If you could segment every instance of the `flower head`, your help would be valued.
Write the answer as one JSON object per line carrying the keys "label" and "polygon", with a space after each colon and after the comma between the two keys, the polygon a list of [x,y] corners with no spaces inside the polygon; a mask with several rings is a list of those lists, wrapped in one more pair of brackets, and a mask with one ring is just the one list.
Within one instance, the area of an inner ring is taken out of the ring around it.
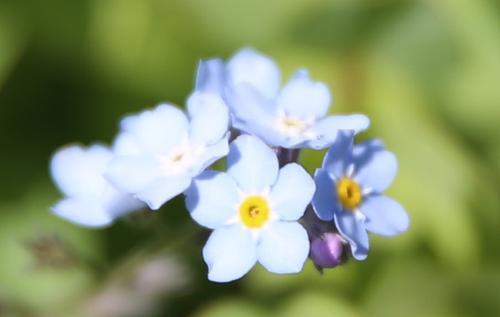
{"label": "flower head", "polygon": [[397,171],[397,160],[391,152],[385,150],[383,144],[377,140],[366,141],[354,146],[352,133],[341,133],[338,139],[325,156],[322,167],[316,170],[315,179],[317,190],[313,199],[312,204],[317,215],[322,220],[329,221],[333,220],[340,234],[349,242],[353,256],[360,261],[368,256],[369,244],[367,231],[384,236],[392,236],[408,230],[409,220],[407,213],[399,203],[388,197],[383,195],[383,191],[392,183]]}
{"label": "flower head", "polygon": [[194,180],[192,185],[186,192],[186,205],[193,219],[201,225],[214,230],[203,250],[203,257],[209,268],[209,279],[218,282],[226,282],[240,278],[250,270],[258,260],[268,271],[280,274],[300,272],[309,252],[309,242],[306,230],[296,221],[302,216],[314,193],[315,187],[313,180],[302,167],[294,163],[288,164],[279,170],[277,157],[274,152],[255,136],[244,135],[237,138],[230,146],[227,173],[212,171],[206,171]]}
{"label": "flower head", "polygon": [[200,63],[197,83],[202,86],[209,87],[225,97],[232,113],[234,127],[262,138],[269,145],[287,148],[307,148],[320,149],[328,147],[335,141],[338,131],[343,130],[351,130],[357,133],[368,128],[369,120],[366,116],[358,114],[342,116],[326,116],[331,102],[331,96],[329,90],[325,84],[311,80],[306,70],[300,70],[296,72],[285,86],[280,91],[280,71],[273,60],[251,49],[242,49],[225,65],[216,59]]}
{"label": "flower head", "polygon": [[192,179],[215,161],[228,153],[228,132],[229,116],[227,108],[222,100],[216,95],[202,91],[195,91],[188,100],[187,105],[189,118],[180,110],[173,105],[162,104],[151,110],[127,117],[121,121],[121,131],[114,146],[117,155],[109,165],[106,175],[110,181],[120,189],[133,195],[148,204],[151,209],[158,209],[167,201],[187,189],[191,183]]}
{"label": "flower head", "polygon": [[112,151],[101,145],[94,145],[87,148],[74,145],[59,150],[53,157],[50,164],[52,178],[65,197],[52,208],[53,212],[57,215],[76,224],[89,227],[103,227],[109,225],[118,217],[135,210],[142,208],[143,204],[131,196],[116,189],[102,176],[113,156]]}

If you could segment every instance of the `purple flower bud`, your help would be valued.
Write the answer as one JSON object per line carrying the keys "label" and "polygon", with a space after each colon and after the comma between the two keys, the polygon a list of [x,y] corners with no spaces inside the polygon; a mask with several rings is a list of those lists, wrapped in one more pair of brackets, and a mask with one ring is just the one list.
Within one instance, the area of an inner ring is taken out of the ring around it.
{"label": "purple flower bud", "polygon": [[343,251],[344,245],[342,239],[337,233],[328,232],[318,237],[313,239],[311,243],[311,248],[310,255],[312,259],[315,264],[319,269],[326,268],[333,268],[341,264],[343,256]]}

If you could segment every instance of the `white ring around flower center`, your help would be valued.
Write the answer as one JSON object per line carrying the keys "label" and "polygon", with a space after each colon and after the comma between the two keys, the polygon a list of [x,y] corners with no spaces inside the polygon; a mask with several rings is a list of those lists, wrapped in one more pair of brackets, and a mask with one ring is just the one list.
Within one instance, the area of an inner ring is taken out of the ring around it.
{"label": "white ring around flower center", "polygon": [[159,159],[161,165],[161,169],[168,175],[174,175],[179,174],[184,172],[193,166],[199,157],[202,151],[202,147],[196,145],[192,143],[186,139],[178,145],[173,147],[168,154],[160,156]]}
{"label": "white ring around flower center", "polygon": [[281,133],[287,136],[292,137],[302,136],[309,137],[311,134],[310,127],[311,129],[311,123],[307,120],[300,119],[295,117],[284,115],[280,115],[277,120],[275,127]]}

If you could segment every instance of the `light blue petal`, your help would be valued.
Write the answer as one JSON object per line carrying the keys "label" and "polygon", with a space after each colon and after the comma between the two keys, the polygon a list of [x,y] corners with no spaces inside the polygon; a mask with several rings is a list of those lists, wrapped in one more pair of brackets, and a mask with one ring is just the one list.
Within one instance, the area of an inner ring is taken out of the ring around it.
{"label": "light blue petal", "polygon": [[99,197],[109,186],[108,182],[103,178],[103,173],[112,157],[112,152],[104,146],[98,145],[94,145],[88,148],[73,145],[64,148],[58,151],[53,157],[50,164],[51,175],[59,189],[66,195],[72,197]]}
{"label": "light blue petal", "polygon": [[109,214],[98,201],[75,199],[66,199],[59,202],[52,208],[54,214],[75,224],[87,227],[99,228],[108,226],[113,222],[113,218]]}
{"label": "light blue petal", "polygon": [[127,117],[121,121],[121,125],[122,131],[129,133],[137,144],[142,148],[143,153],[156,154],[164,154],[168,152],[172,146],[179,144],[182,139],[187,136],[189,124],[186,116],[181,110],[172,105],[166,104],[162,104],[151,110],[147,110],[135,115]]}
{"label": "light blue petal", "polygon": [[276,125],[278,118],[277,109],[273,101],[260,96],[250,85],[242,84],[227,92],[228,103],[231,109],[233,116],[233,127],[247,133],[256,135],[267,143],[272,146],[279,146],[287,148],[295,148],[306,140],[304,137],[298,138],[290,138],[277,130]]}
{"label": "light blue petal", "polygon": [[238,124],[241,122],[253,122],[257,121],[256,118],[260,118],[259,122],[271,127],[276,118],[276,109],[272,100],[266,98],[259,94],[257,90],[248,84],[240,84],[240,85],[232,87],[232,89],[227,90],[226,95],[227,103],[233,115],[233,123],[234,127],[239,129]]}
{"label": "light blue petal", "polygon": [[208,93],[194,92],[189,98],[187,102],[188,112],[191,119],[189,132],[191,141],[197,144],[207,144],[209,145],[218,142],[227,132],[229,125],[229,111],[223,100],[218,96],[214,94]]}
{"label": "light blue petal", "polygon": [[135,197],[146,203],[153,210],[157,210],[164,204],[171,199],[185,191],[189,187],[191,183],[192,179],[189,175],[185,174],[180,174],[182,175],[173,176],[166,178],[158,179],[150,183],[144,188],[135,194]]}
{"label": "light blue petal", "polygon": [[366,217],[365,223],[366,229],[373,233],[385,236],[393,236],[401,233],[407,230],[409,225],[409,219],[408,215],[404,209],[399,203],[388,197],[384,196],[371,196],[364,201],[360,208],[361,211]]}
{"label": "light blue petal", "polygon": [[113,153],[117,156],[142,156],[145,152],[140,144],[138,144],[134,136],[127,132],[120,132],[115,138],[113,145]]}
{"label": "light blue petal", "polygon": [[351,130],[356,134],[365,130],[369,127],[370,123],[369,119],[366,115],[360,114],[351,114],[349,115],[341,115],[329,116],[325,118],[320,120],[316,123],[315,127],[319,133],[323,133],[327,135],[329,130]]}
{"label": "light blue petal", "polygon": [[258,247],[258,261],[270,272],[278,274],[286,274],[297,273],[301,271],[309,253],[310,244],[306,230],[302,226],[296,222],[283,222],[279,221],[270,224],[263,230]]}
{"label": "light blue petal", "polygon": [[185,192],[186,198],[186,207],[189,211],[192,218],[199,224],[205,227],[213,229],[223,226],[231,218],[236,216],[237,212],[236,207],[239,202],[239,195],[236,183],[230,176],[224,173],[213,171],[206,171],[194,179],[189,189]]}
{"label": "light blue petal", "polygon": [[[301,140],[298,141],[294,140],[287,140],[287,138],[276,130],[273,125],[263,120],[256,119],[253,121],[239,122],[233,121],[233,127],[245,133],[257,136],[270,146],[279,147],[292,148],[290,147],[303,141]],[[255,117],[259,118],[259,116]]]}
{"label": "light blue petal", "polygon": [[342,210],[337,197],[336,191],[336,187],[335,183],[327,171],[323,169],[317,169],[315,173],[315,177],[316,189],[314,196],[312,200],[312,205],[315,212],[319,219],[326,221],[330,221],[333,220],[335,212],[341,212]]}
{"label": "light blue petal", "polygon": [[117,156],[109,164],[104,176],[117,188],[125,192],[134,194],[138,192],[160,177],[161,173],[159,164],[155,159],[148,157],[124,156]]}
{"label": "light blue petal", "polygon": [[337,179],[339,179],[345,176],[349,165],[353,162],[351,158],[352,154],[353,144],[353,132],[347,131],[339,131],[338,135],[335,141],[328,150],[323,160],[322,167],[326,170],[333,176]]}
{"label": "light blue petal", "polygon": [[281,91],[277,99],[277,104],[279,109],[283,110],[286,114],[296,118],[310,119],[312,118],[317,119],[325,116],[331,102],[331,96],[328,88],[324,83],[312,81],[309,77],[307,71],[301,70],[296,73],[284,87]]}
{"label": "light blue petal", "polygon": [[267,146],[260,140],[256,137],[248,135],[242,135],[232,142],[230,146],[230,151],[227,160],[228,167],[227,172],[236,182],[240,188],[247,193],[259,193],[265,190],[276,182],[279,168],[277,157],[273,150]]}
{"label": "light blue petal", "polygon": [[357,144],[353,147],[353,154],[354,158],[358,160],[361,159],[366,159],[370,157],[373,152],[385,150],[385,146],[382,140],[380,139],[369,139],[361,142]]}
{"label": "light blue petal", "polygon": [[237,52],[230,60],[227,65],[228,77],[230,85],[235,86],[244,83],[248,84],[254,87],[259,93],[268,98],[274,98],[276,95],[280,85],[280,73],[279,69],[273,60],[266,56],[250,48],[246,48]]}
{"label": "light blue petal", "polygon": [[382,150],[376,150],[371,153],[367,152],[363,159],[357,156],[356,160],[355,179],[365,188],[369,188],[378,193],[380,193],[390,186],[397,173],[398,165],[397,160],[394,154],[388,151]]}
{"label": "light blue petal", "polygon": [[369,242],[368,235],[363,222],[361,218],[356,218],[352,212],[346,211],[343,211],[334,213],[334,220],[338,230],[342,237],[346,239],[349,243],[351,247],[351,251],[354,258],[358,260],[363,260],[367,257],[369,249]]}
{"label": "light blue petal", "polygon": [[273,101],[265,98],[260,95],[250,86],[246,84],[242,84],[228,91],[227,96],[228,104],[231,109],[233,119],[232,123],[233,127],[247,133],[258,136],[268,144],[272,146],[278,146],[290,148],[303,142],[305,138],[295,139],[291,139],[279,132],[275,125],[278,119],[276,106]]}
{"label": "light blue petal", "polygon": [[129,194],[117,191],[112,191],[107,195],[106,202],[103,206],[104,206],[110,216],[114,219],[118,218],[124,215],[137,210],[141,209],[146,208],[146,204]]}
{"label": "light blue petal", "polygon": [[306,208],[311,201],[315,191],[315,183],[309,174],[299,165],[295,163],[290,163],[283,167],[279,172],[278,178],[276,183],[273,187],[270,195],[270,199],[272,206],[272,210],[278,214],[282,220],[296,220],[303,216]]}
{"label": "light blue petal", "polygon": [[352,151],[351,159],[357,169],[354,170],[358,170],[369,163],[372,159],[376,153],[386,150],[384,144],[380,139],[369,139],[354,145]]}
{"label": "light blue petal", "polygon": [[296,138],[298,137],[291,138],[282,134],[275,129],[272,125],[268,125],[263,122],[259,122],[257,118],[257,121],[234,124],[234,127],[242,131],[256,136],[263,140],[267,145],[275,147],[281,147],[289,149],[303,148],[300,145],[304,142],[304,138]]}
{"label": "light blue petal", "polygon": [[229,282],[240,278],[248,272],[255,265],[257,258],[256,246],[249,230],[245,230],[239,225],[226,226],[216,229],[210,236],[203,250],[203,257],[208,267],[209,271],[208,276],[209,280],[216,282]]}
{"label": "light blue petal", "polygon": [[335,141],[340,130],[345,130],[352,131],[356,134],[368,128],[370,123],[369,119],[365,115],[359,114],[354,114],[352,115],[347,115],[329,116],[316,122],[313,128],[316,138],[309,143],[309,146],[315,149],[322,149],[331,146]]}
{"label": "light blue petal", "polygon": [[227,155],[229,151],[229,141],[230,133],[226,133],[226,135],[216,143],[205,147],[205,149],[191,169],[191,174],[193,177],[198,175],[208,167],[221,158]]}
{"label": "light blue petal", "polygon": [[224,62],[220,59],[211,59],[207,60],[202,60],[198,65],[196,77],[195,91],[208,92],[214,93],[222,96],[224,82],[225,78],[224,79],[225,67]]}

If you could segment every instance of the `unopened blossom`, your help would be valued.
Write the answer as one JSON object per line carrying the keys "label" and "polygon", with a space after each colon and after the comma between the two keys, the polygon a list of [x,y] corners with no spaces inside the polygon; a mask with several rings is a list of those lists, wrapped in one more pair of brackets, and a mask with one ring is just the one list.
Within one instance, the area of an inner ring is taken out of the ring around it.
{"label": "unopened blossom", "polygon": [[311,249],[310,254],[311,258],[316,266],[320,269],[327,268],[333,268],[341,264],[343,259],[344,245],[343,240],[339,234],[331,232],[326,232],[317,237],[314,237],[311,242]]}

